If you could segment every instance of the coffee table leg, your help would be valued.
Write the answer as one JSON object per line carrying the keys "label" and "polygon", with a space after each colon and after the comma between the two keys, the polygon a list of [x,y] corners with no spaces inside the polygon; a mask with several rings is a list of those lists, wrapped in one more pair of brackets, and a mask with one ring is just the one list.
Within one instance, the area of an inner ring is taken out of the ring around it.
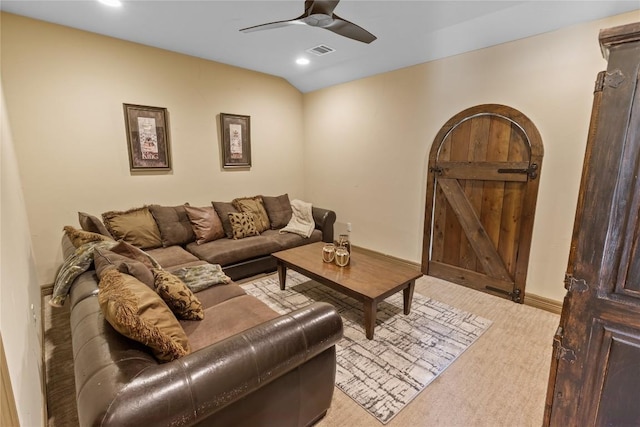
{"label": "coffee table leg", "polygon": [[287,267],[283,263],[279,262],[277,264],[277,270],[279,279],[280,287],[281,290],[285,290],[286,278],[286,273]]}
{"label": "coffee table leg", "polygon": [[364,306],[364,323],[365,331],[367,339],[373,339],[375,324],[376,324],[377,310],[377,302],[374,300],[365,300],[363,304]]}
{"label": "coffee table leg", "polygon": [[410,313],[412,301],[414,290],[415,285],[415,281],[410,281],[407,287],[403,289],[404,310],[404,314],[407,315]]}

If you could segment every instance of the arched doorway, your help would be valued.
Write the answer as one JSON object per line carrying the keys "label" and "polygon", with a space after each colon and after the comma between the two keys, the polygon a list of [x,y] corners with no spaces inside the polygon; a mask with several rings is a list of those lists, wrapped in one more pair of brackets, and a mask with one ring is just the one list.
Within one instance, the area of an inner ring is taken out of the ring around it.
{"label": "arched doorway", "polygon": [[519,302],[523,302],[540,173],[543,155],[543,145],[538,131],[531,121],[519,111],[505,105],[487,104],[466,109],[454,116],[441,128],[433,142],[429,157],[422,262],[423,273]]}

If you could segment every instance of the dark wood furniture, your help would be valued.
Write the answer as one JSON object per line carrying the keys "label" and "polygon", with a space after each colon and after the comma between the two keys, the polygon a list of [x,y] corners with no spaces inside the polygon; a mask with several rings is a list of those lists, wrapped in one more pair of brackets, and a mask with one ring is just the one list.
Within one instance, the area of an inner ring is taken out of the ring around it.
{"label": "dark wood furniture", "polygon": [[272,256],[276,258],[281,290],[285,289],[287,268],[294,270],[324,285],[336,290],[362,302],[364,307],[364,322],[367,339],[373,339],[378,303],[396,292],[403,291],[404,305],[404,314],[409,314],[414,290],[415,280],[422,276],[421,272],[399,261],[390,258],[376,257],[360,252],[354,248],[351,254],[351,260],[348,266],[340,267],[332,263],[324,263],[322,257],[322,250],[324,243],[320,242],[273,253]]}
{"label": "dark wood furniture", "polygon": [[554,351],[551,365],[544,420],[545,426],[640,426],[640,268],[640,88],[639,84],[640,60],[640,22],[600,31],[600,43],[604,56],[608,61],[607,71],[598,75],[594,95],[591,122],[565,282],[566,294],[558,330],[554,339]]}

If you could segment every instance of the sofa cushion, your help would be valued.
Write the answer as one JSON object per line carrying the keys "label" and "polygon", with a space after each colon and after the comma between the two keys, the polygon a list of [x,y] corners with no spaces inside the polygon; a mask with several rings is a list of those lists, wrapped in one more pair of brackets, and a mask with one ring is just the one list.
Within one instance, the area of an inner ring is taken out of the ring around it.
{"label": "sofa cushion", "polygon": [[151,205],[148,207],[155,220],[159,230],[163,247],[186,244],[195,240],[195,235],[185,209],[186,204],[181,206],[169,206]]}
{"label": "sofa cushion", "polygon": [[140,261],[126,257],[110,250],[97,248],[94,254],[94,261],[96,274],[100,279],[105,271],[111,267],[123,273],[131,275],[154,290],[154,277],[149,267]]}
{"label": "sofa cushion", "polygon": [[242,295],[225,301],[205,310],[205,317],[203,321],[180,321],[192,347],[193,351],[200,349],[277,317],[280,315],[256,298],[248,295]]}
{"label": "sofa cushion", "polygon": [[270,228],[270,221],[264,206],[263,201],[261,196],[256,196],[254,197],[237,198],[232,201],[233,206],[239,211],[252,214],[256,229],[260,233]]}
{"label": "sofa cushion", "polygon": [[220,218],[213,207],[197,207],[185,206],[185,209],[195,235],[197,244],[201,244],[221,238],[225,237],[225,233]]}
{"label": "sofa cushion", "polygon": [[200,259],[204,260],[212,264],[219,264],[224,266],[258,257],[265,256],[281,249],[280,245],[274,240],[260,235],[237,240],[225,239],[221,239],[200,245],[193,243],[187,244],[186,249]]}
{"label": "sofa cushion", "polygon": [[63,229],[65,233],[75,247],[78,248],[83,245],[90,242],[105,241],[113,241],[113,239],[104,235],[96,233],[83,230],[79,230],[71,226],[64,226]]}
{"label": "sofa cushion", "polygon": [[144,207],[131,209],[126,211],[110,211],[102,214],[104,223],[111,235],[117,240],[123,240],[133,245],[142,249],[156,248],[162,246],[161,236],[155,220],[147,206]]}
{"label": "sofa cushion", "polygon": [[[147,250],[146,253],[155,259],[162,268],[168,270],[176,266],[199,261],[201,260],[180,246],[169,246],[171,247],[151,249]],[[195,245],[195,241],[188,244],[191,245]]]}
{"label": "sofa cushion", "polygon": [[291,218],[292,212],[291,206],[288,194],[284,194],[276,197],[268,196],[262,196],[264,206],[270,221],[270,227],[273,229],[280,229],[287,225]]}
{"label": "sofa cushion", "polygon": [[113,237],[111,235],[103,223],[96,217],[87,213],[82,212],[78,212],[78,218],[80,225],[83,230],[100,234],[104,235],[111,238]]}
{"label": "sofa cushion", "polygon": [[291,233],[281,233],[277,230],[268,230],[260,235],[271,240],[279,246],[279,250],[283,250],[311,243],[322,241],[322,231],[315,229],[309,238],[305,238],[297,234]]}
{"label": "sofa cushion", "polygon": [[254,236],[258,236],[259,234],[256,227],[254,219],[254,215],[251,213],[229,213],[229,220],[232,227],[233,235],[233,239],[242,239],[246,237]]}
{"label": "sofa cushion", "polygon": [[205,310],[216,305],[235,297],[246,295],[245,291],[238,285],[231,282],[230,284],[221,286],[213,286],[196,293],[196,295]]}
{"label": "sofa cushion", "polygon": [[105,271],[100,281],[98,297],[100,306],[106,320],[120,333],[149,347],[159,361],[170,361],[190,353],[189,341],[179,322],[166,304],[159,295],[134,277],[120,272],[114,269]]}
{"label": "sofa cushion", "polygon": [[233,238],[233,231],[229,220],[228,213],[238,213],[237,209],[229,202],[212,202],[212,204],[219,217],[222,223],[223,228],[226,235],[229,239]]}
{"label": "sofa cushion", "polygon": [[166,271],[159,269],[154,269],[153,274],[155,282],[155,290],[179,319],[196,320],[202,320],[204,317],[204,311],[202,305],[193,293],[185,284],[185,283],[176,276]]}

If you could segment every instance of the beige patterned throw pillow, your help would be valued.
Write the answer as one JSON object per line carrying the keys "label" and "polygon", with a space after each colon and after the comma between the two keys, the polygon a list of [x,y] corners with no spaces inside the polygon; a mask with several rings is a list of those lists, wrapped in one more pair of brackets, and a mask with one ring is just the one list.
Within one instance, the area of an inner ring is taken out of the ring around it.
{"label": "beige patterned throw pillow", "polygon": [[201,303],[190,289],[186,286],[184,282],[176,276],[166,271],[159,269],[153,269],[155,288],[156,291],[178,318],[189,320],[202,320],[204,317],[204,311]]}
{"label": "beige patterned throw pillow", "polygon": [[230,223],[232,227],[233,235],[233,239],[240,239],[251,236],[258,236],[259,234],[256,228],[253,216],[251,213],[229,213],[228,215]]}

